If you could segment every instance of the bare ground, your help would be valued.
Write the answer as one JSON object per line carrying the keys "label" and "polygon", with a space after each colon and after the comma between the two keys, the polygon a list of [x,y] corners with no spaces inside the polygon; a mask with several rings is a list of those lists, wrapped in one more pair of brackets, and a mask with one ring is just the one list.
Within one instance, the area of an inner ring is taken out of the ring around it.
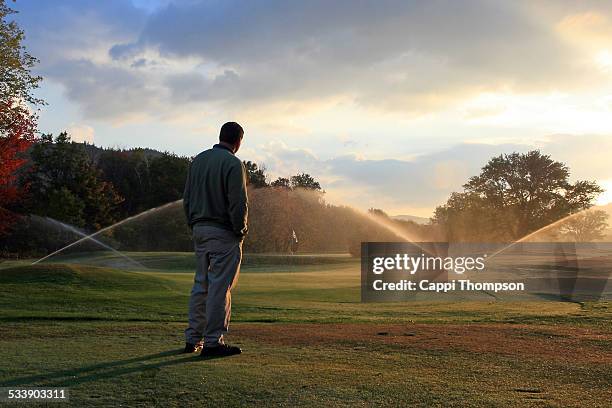
{"label": "bare ground", "polygon": [[401,324],[395,325],[381,324],[237,324],[231,327],[232,338],[251,340],[256,343],[273,344],[288,346],[352,346],[357,349],[374,347],[378,345],[395,346],[399,349],[408,349],[452,350],[554,360],[561,360],[566,362],[612,364],[612,333],[585,328],[502,324],[470,325]]}

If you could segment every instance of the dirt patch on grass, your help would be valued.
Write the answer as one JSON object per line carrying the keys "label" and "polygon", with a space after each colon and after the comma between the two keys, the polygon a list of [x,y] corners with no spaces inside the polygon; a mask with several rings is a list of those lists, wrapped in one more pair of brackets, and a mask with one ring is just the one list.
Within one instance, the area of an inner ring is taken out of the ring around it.
{"label": "dirt patch on grass", "polygon": [[472,324],[468,325],[400,324],[390,325],[370,324],[234,324],[231,330],[232,338],[238,339],[242,338],[259,343],[272,344],[287,346],[341,346],[364,350],[390,347],[399,350],[417,350],[464,351],[478,353],[490,353],[527,358],[537,358],[549,360],[562,360],[569,363],[589,363],[612,364],[612,334],[590,329],[569,327],[487,324],[483,325]]}
{"label": "dirt patch on grass", "polygon": [[[598,329],[567,326],[506,324],[370,324],[366,323],[318,324],[236,323],[231,325],[229,341],[256,347],[257,344],[287,347],[323,347],[352,349],[356,352],[380,351],[397,352],[426,351],[461,352],[515,356],[519,359],[535,359],[562,362],[569,364],[597,364],[612,365],[612,332]],[[118,337],[127,341],[131,338],[155,338],[166,339],[170,343],[181,343],[185,323],[73,322],[37,322],[31,323],[12,323],[0,326],[0,336],[3,341],[61,338],[95,338]]]}

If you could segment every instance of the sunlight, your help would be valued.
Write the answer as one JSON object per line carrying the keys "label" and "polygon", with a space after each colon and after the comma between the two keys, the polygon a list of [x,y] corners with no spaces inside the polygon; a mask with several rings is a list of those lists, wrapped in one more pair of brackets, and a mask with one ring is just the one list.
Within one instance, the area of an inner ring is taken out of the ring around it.
{"label": "sunlight", "polygon": [[606,205],[612,203],[612,180],[604,180],[599,182],[599,183],[604,190],[605,190],[598,199],[596,203],[596,204],[601,206]]}
{"label": "sunlight", "polygon": [[611,72],[612,74],[612,53],[608,50],[603,50],[599,52],[598,52],[595,58],[597,64],[602,71],[607,72]]}

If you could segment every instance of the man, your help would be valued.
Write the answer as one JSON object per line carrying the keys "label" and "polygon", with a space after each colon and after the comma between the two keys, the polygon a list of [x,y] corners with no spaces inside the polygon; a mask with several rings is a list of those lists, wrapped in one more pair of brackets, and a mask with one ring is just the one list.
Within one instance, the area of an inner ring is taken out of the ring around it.
{"label": "man", "polygon": [[201,350],[201,356],[227,356],[242,353],[240,348],[226,344],[223,335],[227,332],[231,313],[231,291],[237,282],[242,256],[242,243],[247,231],[248,200],[246,186],[246,172],[240,159],[235,156],[241,145],[244,131],[238,123],[228,122],[221,127],[219,143],[195,157],[189,169],[183,199],[184,208],[188,223],[192,230],[197,263],[197,267],[189,305],[189,325],[185,332],[186,342],[184,353],[192,353]]}

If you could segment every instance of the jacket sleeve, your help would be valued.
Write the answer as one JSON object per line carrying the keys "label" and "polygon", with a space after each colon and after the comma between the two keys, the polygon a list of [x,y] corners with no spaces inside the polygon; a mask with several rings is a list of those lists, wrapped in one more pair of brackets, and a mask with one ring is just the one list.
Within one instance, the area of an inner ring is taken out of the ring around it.
{"label": "jacket sleeve", "polygon": [[190,165],[188,170],[183,196],[183,207],[185,215],[187,222],[188,225],[190,225],[190,182],[191,169],[191,165]]}
{"label": "jacket sleeve", "polygon": [[248,230],[247,224],[248,220],[248,200],[246,184],[246,172],[242,163],[239,161],[230,167],[227,179],[227,195],[229,206],[229,212],[233,230],[236,235],[241,238],[247,234]]}

